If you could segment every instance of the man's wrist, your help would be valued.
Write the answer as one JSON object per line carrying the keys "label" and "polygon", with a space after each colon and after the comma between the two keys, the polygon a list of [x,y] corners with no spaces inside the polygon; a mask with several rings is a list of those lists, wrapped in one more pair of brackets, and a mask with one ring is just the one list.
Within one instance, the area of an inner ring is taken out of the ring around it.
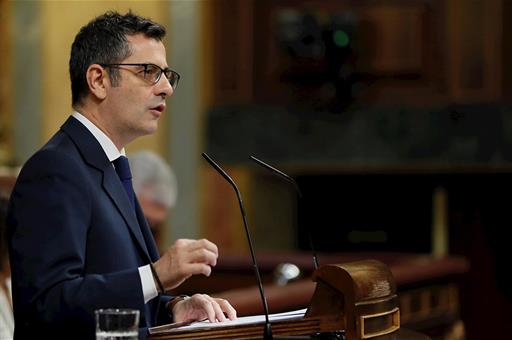
{"label": "man's wrist", "polygon": [[190,296],[186,295],[178,295],[167,303],[167,308],[166,308],[169,314],[172,315],[175,305],[180,302],[186,300],[190,298]]}
{"label": "man's wrist", "polygon": [[166,292],[165,288],[162,283],[158,275],[156,270],[153,265],[153,263],[149,263],[150,268],[153,275],[154,279],[155,280],[157,284],[161,294],[165,294]]}

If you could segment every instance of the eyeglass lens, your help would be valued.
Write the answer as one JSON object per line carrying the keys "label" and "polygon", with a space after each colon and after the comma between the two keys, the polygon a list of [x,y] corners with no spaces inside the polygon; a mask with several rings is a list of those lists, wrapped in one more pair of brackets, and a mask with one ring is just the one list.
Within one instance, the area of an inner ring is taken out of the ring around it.
{"label": "eyeglass lens", "polygon": [[178,83],[179,77],[179,76],[175,71],[168,69],[163,69],[159,67],[156,65],[149,64],[146,69],[146,73],[152,82],[157,83],[160,79],[163,73],[168,80],[171,86],[175,89]]}

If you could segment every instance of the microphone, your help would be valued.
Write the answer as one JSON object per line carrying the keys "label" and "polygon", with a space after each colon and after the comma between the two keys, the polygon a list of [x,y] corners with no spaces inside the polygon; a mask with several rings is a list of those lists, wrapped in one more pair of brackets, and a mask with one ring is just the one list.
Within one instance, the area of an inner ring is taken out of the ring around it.
{"label": "microphone", "polygon": [[240,209],[242,216],[246,234],[252,259],[253,265],[257,280],[258,287],[263,305],[265,315],[264,338],[266,340],[272,340],[273,338],[271,324],[269,321],[269,314],[267,301],[265,295],[260,273],[258,267],[251,237],[241,196],[241,194],[235,183],[225,171],[209,156],[203,152],[202,155],[206,160],[222,177],[228,181],[233,188],[236,194],[239,204]]}
{"label": "microphone", "polygon": [[233,188],[236,194],[243,219],[246,234],[252,259],[254,269],[256,276],[261,299],[262,300],[265,316],[264,336],[263,337],[264,340],[277,340],[281,339],[285,340],[299,340],[314,339],[309,336],[273,336],[271,324],[269,320],[269,315],[268,306],[259,270],[257,263],[251,235],[249,229],[243,204],[240,192],[235,183],[225,171],[209,156],[203,152],[202,155],[205,159],[222,177],[228,181]]}
{"label": "microphone", "polygon": [[[297,192],[299,199],[303,199],[302,193],[296,181],[290,176],[272,166],[257,158],[253,156],[250,156],[251,159],[261,166],[271,171],[287,181],[292,183]],[[314,270],[318,269],[318,257],[316,252],[314,246],[311,233],[310,228],[306,228],[309,242],[310,248],[313,254],[313,258]]]}

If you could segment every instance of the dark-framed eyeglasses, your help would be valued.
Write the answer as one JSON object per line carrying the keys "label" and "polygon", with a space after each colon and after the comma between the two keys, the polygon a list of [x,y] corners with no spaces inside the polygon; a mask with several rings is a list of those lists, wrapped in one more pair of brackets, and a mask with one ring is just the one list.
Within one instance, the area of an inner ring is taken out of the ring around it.
{"label": "dark-framed eyeglasses", "polygon": [[158,83],[163,73],[167,79],[174,90],[175,90],[177,86],[180,79],[180,75],[175,71],[169,68],[164,69],[155,64],[149,63],[115,63],[111,64],[99,64],[103,67],[114,67],[119,68],[120,66],[124,66],[141,67],[142,69],[135,74],[141,75],[146,80],[154,85],[154,84]]}

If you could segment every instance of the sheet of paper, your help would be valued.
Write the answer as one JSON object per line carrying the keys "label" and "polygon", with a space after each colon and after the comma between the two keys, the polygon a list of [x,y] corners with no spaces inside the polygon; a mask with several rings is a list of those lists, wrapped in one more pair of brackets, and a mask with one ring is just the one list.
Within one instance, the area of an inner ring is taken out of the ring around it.
{"label": "sheet of paper", "polygon": [[[235,326],[255,324],[260,324],[265,322],[265,315],[257,315],[255,316],[249,316],[237,318],[236,320],[229,320],[221,322],[212,323],[206,320],[207,321],[196,322],[189,325],[184,326],[175,328],[176,331],[192,330],[196,329],[209,328],[213,328],[231,326]],[[286,321],[295,320],[299,320],[303,318],[305,313],[307,309],[301,309],[282,313],[270,314],[269,317],[270,322]]]}

